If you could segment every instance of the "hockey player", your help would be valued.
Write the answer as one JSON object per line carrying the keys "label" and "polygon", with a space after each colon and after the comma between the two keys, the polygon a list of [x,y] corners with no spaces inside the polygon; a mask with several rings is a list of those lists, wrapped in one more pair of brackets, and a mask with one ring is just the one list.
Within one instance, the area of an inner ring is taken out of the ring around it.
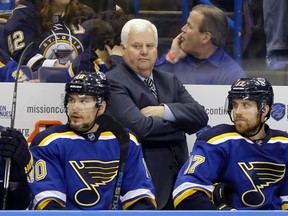
{"label": "hockey player", "polygon": [[[87,72],[81,72],[65,85],[66,94],[64,103],[69,124],[52,126],[38,134],[33,140],[31,144],[31,150],[34,157],[34,172],[31,172],[29,180],[33,201],[31,209],[46,210],[60,209],[75,210],[108,210],[112,201],[120,154],[119,145],[117,140],[113,134],[95,123],[96,117],[104,113],[106,108],[106,101],[110,93],[110,86],[103,73]],[[153,185],[143,159],[141,146],[137,139],[134,135],[130,134],[129,150],[127,156],[126,167],[123,178],[120,201],[118,205],[118,209],[155,209],[156,204]]]}
{"label": "hockey player", "polygon": [[[174,204],[177,209],[205,210],[228,209],[251,210],[288,210],[288,175],[287,171],[288,157],[288,136],[286,132],[270,129],[266,122],[269,118],[272,107],[274,95],[272,87],[266,79],[262,78],[241,78],[233,84],[227,98],[228,113],[234,125],[221,124],[210,129],[202,133],[196,141],[190,157],[179,173],[173,192]],[[221,182],[221,186],[217,185],[214,190],[213,183]],[[213,193],[214,203],[211,199]]]}
{"label": "hockey player", "polygon": [[33,162],[32,156],[30,152],[26,141],[21,132],[15,129],[7,128],[0,126],[0,187],[0,201],[2,205],[3,199],[3,185],[5,166],[5,162],[4,158],[11,158],[10,178],[8,194],[8,198],[5,209],[10,210],[22,209],[26,209],[30,202],[30,194],[29,187],[27,181],[26,174],[31,170]]}

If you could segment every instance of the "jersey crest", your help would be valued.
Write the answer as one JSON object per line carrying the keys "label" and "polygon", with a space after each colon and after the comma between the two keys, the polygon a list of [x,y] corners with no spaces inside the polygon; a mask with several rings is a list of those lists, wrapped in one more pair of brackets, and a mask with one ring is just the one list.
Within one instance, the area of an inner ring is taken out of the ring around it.
{"label": "jersey crest", "polygon": [[261,206],[265,201],[265,196],[262,191],[262,189],[278,182],[282,179],[283,179],[285,172],[285,164],[280,164],[265,162],[249,162],[248,164],[243,162],[239,162],[238,164],[251,183],[252,187],[254,187],[250,190],[247,190],[246,192],[242,194],[242,201],[245,205],[250,206]]}
{"label": "jersey crest", "polygon": [[[52,19],[54,24],[51,30],[52,34],[49,34],[42,42],[39,47],[43,56],[48,59],[59,59],[60,63],[63,64],[67,63],[69,60],[72,61],[78,56],[80,52],[84,51],[83,45],[78,38],[74,35],[76,28],[74,27],[70,30],[63,21],[60,16],[53,16]],[[76,34],[84,34],[84,29],[79,26],[79,30]]]}
{"label": "jersey crest", "polygon": [[99,202],[100,198],[100,194],[97,189],[103,185],[105,185],[113,180],[117,174],[119,162],[118,160],[106,162],[97,160],[89,160],[85,161],[80,161],[79,163],[75,161],[68,161],[86,187],[83,188],[77,191],[74,196],[75,200],[79,205],[86,206],[91,206],[95,205]]}
{"label": "jersey crest", "polygon": [[[79,40],[75,37],[72,35],[69,36],[69,34],[63,33],[59,33],[56,35],[51,35],[44,39],[40,45],[39,47],[45,58],[50,59],[59,59],[65,61],[64,63],[70,60],[71,61],[75,59],[79,54],[79,53],[83,51],[83,46]],[[70,40],[71,37],[71,42]]]}

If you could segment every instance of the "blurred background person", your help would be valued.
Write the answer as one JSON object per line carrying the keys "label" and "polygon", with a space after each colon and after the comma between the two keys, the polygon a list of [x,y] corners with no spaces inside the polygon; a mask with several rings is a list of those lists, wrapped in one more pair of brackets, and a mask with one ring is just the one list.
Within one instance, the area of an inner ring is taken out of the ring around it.
{"label": "blurred background person", "polygon": [[83,27],[85,30],[85,36],[87,36],[85,42],[89,48],[84,52],[81,53],[72,63],[68,71],[68,80],[83,70],[90,71],[98,71],[105,72],[112,69],[123,61],[122,54],[123,56],[123,51],[121,45],[120,46],[121,41],[120,37],[122,28],[127,21],[134,17],[133,16],[126,14],[123,10],[119,9],[120,10],[110,10],[98,12],[93,19],[84,22]]}
{"label": "blurred background person", "polygon": [[200,4],[193,7],[187,20],[187,24],[182,27],[181,32],[172,42],[171,49],[163,55],[160,58],[156,63],[156,69],[175,73],[178,78],[185,84],[233,84],[238,79],[247,76],[243,70],[234,59],[225,52],[224,47],[228,33],[228,25],[225,13],[220,9],[214,6]]}
{"label": "blurred background person", "polygon": [[288,24],[287,26],[288,20],[288,0],[273,0],[275,1],[267,0],[263,0],[263,7],[264,25],[264,29],[266,37],[266,64],[269,70],[281,70],[285,69],[288,65]]}
{"label": "blurred background person", "polygon": [[5,37],[8,42],[7,47],[12,58],[18,62],[22,52],[29,43],[33,41],[34,43],[32,48],[24,60],[24,64],[31,67],[34,72],[41,66],[56,67],[68,67],[75,58],[77,56],[87,48],[83,46],[83,37],[85,31],[81,25],[86,20],[91,18],[94,13],[92,9],[80,3],[76,0],[45,0],[41,1],[35,0],[20,0],[19,3],[13,11],[5,26]]}

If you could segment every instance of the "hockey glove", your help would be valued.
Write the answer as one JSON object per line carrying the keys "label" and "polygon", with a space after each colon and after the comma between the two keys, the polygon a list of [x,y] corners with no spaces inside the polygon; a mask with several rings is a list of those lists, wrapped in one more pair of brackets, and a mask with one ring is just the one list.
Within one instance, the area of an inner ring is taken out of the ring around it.
{"label": "hockey glove", "polygon": [[33,158],[29,150],[28,149],[28,145],[26,140],[22,134],[22,133],[15,129],[7,128],[1,132],[0,135],[0,155],[4,158],[11,158],[11,181],[17,181],[22,178],[24,174],[26,174],[31,170],[33,162]]}
{"label": "hockey glove", "polygon": [[215,187],[213,192],[212,195],[212,200],[217,207],[218,210],[232,210],[230,211],[236,210],[236,209],[232,207],[233,199],[233,193],[232,191],[227,184],[223,183],[218,183],[214,184]]}

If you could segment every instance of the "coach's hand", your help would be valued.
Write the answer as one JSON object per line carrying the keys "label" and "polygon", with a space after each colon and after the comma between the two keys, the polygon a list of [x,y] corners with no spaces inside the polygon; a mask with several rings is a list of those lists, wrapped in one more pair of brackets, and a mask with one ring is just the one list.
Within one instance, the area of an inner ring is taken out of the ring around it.
{"label": "coach's hand", "polygon": [[28,173],[31,169],[32,168],[33,160],[32,156],[28,148],[28,145],[26,140],[20,131],[10,128],[6,128],[5,130],[1,131],[0,136],[0,155],[4,158],[11,158],[11,171],[10,173],[11,177],[11,181],[16,181],[20,179],[23,175]]}

